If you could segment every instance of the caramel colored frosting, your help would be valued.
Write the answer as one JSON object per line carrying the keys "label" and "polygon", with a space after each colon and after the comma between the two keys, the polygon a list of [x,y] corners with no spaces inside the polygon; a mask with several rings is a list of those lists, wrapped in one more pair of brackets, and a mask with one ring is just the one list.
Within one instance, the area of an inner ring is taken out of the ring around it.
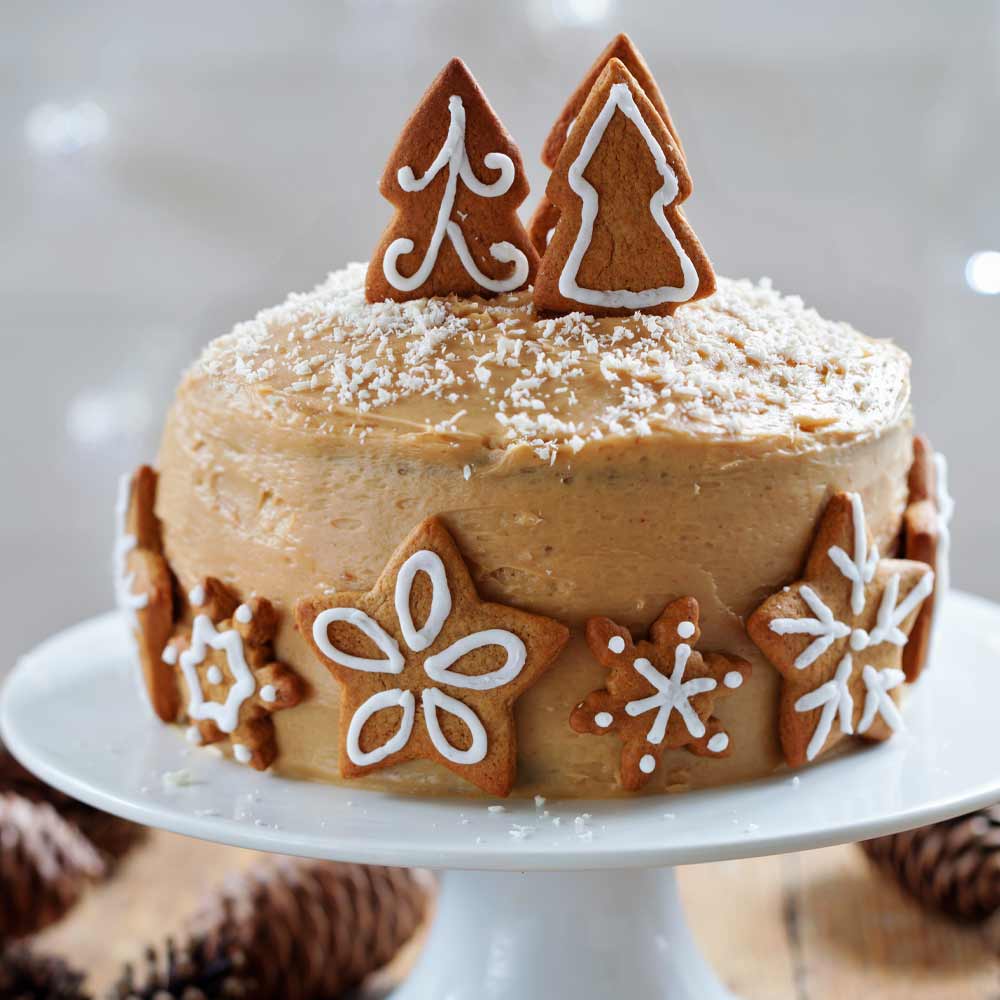
{"label": "caramel colored frosting", "polygon": [[[647,787],[655,791],[702,787],[766,774],[780,764],[777,734],[778,676],[744,635],[743,621],[764,597],[797,576],[825,499],[836,490],[860,491],[877,541],[888,550],[898,530],[911,456],[908,357],[888,342],[872,340],[761,284],[720,279],[717,294],[666,317],[539,319],[526,292],[497,298],[367,304],[363,299],[364,265],[350,265],[308,295],[296,295],[212,343],[184,378],[168,420],[161,451],[159,504],[168,558],[185,589],[205,575],[216,575],[243,594],[268,597],[284,612],[275,652],[311,683],[311,698],[276,717],[280,773],[337,781],[338,687],[293,629],[291,609],[302,595],[369,588],[398,542],[425,516],[439,515],[459,543],[482,596],[556,618],[573,628],[573,639],[550,672],[518,701],[519,792],[573,797],[616,795],[617,739],[575,734],[567,723],[573,705],[605,679],[584,645],[581,626],[592,615],[609,615],[640,635],[672,598],[692,595],[701,603],[702,647],[743,656],[753,664],[751,680],[717,709],[734,746],[731,757],[713,760],[671,750]],[[430,764],[407,764],[354,783],[400,790],[475,793],[459,777]]]}

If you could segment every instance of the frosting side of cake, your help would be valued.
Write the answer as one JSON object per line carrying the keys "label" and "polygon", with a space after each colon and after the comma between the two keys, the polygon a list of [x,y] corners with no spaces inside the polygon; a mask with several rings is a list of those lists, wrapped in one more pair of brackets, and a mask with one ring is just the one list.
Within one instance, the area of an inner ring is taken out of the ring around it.
{"label": "frosting side of cake", "polygon": [[[208,574],[274,603],[281,614],[274,654],[309,682],[311,697],[275,717],[280,773],[337,781],[337,686],[294,628],[291,610],[302,596],[371,587],[397,544],[424,518],[436,514],[458,542],[481,597],[559,619],[574,635],[553,668],[518,700],[519,794],[614,795],[618,753],[615,741],[579,736],[566,723],[575,704],[605,678],[584,644],[581,628],[591,615],[609,616],[640,635],[674,597],[693,596],[701,606],[702,647],[738,654],[754,666],[744,689],[717,709],[739,753],[717,760],[669,750],[648,789],[697,788],[765,774],[781,763],[776,727],[779,678],[746,635],[743,621],[765,596],[797,576],[824,504],[838,489],[860,492],[875,539],[886,552],[898,534],[911,458],[908,359],[899,349],[832,322],[764,285],[720,280],[717,294],[670,317],[537,319],[526,295],[367,305],[363,300],[364,266],[353,266],[211,344],[183,381],[162,439],[158,501],[167,558],[185,590]],[[438,766],[411,762],[356,781],[361,786],[468,793],[468,785]]]}

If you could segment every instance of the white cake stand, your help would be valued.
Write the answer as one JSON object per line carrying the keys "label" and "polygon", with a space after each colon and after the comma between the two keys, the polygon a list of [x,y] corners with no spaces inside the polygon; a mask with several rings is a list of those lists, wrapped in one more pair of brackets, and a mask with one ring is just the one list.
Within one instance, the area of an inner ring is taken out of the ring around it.
{"label": "white cake stand", "polygon": [[906,710],[907,731],[885,745],[846,755],[802,772],[715,792],[609,801],[507,802],[425,800],[270,778],[209,752],[188,747],[178,730],[154,724],[141,704],[123,626],[115,614],[99,617],[59,634],[21,660],[2,691],[0,730],[12,753],[44,780],[85,802],[150,826],[258,850],[320,858],[446,869],[435,923],[417,968],[394,1000],[588,1000],[608,997],[681,1000],[734,1000],[703,960],[686,925],[671,866],[801,850],[890,833],[973,810],[1000,798],[1000,608],[974,596],[952,595],[944,608],[933,665],[915,691]]}

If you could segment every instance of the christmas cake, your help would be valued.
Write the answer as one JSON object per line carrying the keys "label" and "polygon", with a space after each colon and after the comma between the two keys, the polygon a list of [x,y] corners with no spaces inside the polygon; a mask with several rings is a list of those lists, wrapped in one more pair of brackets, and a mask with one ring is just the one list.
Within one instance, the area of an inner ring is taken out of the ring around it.
{"label": "christmas cake", "polygon": [[464,65],[454,59],[435,80],[402,131],[379,188],[396,211],[368,264],[352,264],[209,344],[185,376],[169,413],[157,464],[123,480],[116,559],[118,596],[137,640],[137,665],[154,712],[198,744],[218,743],[240,763],[284,775],[398,792],[585,797],[698,789],[812,764],[839,748],[886,739],[906,724],[901,695],[925,663],[936,578],[944,577],[950,514],[944,463],[912,435],[908,357],[899,348],[828,320],[764,282],[717,277],[681,206],[692,190],[687,159],[652,74],[630,41],[621,35],[602,53],[564,109],[544,149],[552,174],[528,234],[517,213],[528,192],[519,151]]}

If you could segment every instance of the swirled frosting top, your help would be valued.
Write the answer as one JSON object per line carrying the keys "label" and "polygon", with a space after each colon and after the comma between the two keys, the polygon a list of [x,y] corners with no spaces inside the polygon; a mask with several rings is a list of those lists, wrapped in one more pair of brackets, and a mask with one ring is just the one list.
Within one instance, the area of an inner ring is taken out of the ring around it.
{"label": "swirled frosting top", "polygon": [[387,435],[471,443],[497,450],[526,449],[545,462],[608,441],[674,435],[709,441],[753,442],[796,450],[876,434],[909,415],[909,357],[890,342],[870,339],[846,324],[825,320],[796,297],[781,295],[767,282],[720,279],[716,294],[665,317],[596,318],[580,313],[554,318],[538,317],[526,291],[488,300],[455,298],[368,304],[364,298],[365,264],[350,264],[307,294],[295,294],[211,343],[188,375],[183,391],[223,393],[228,405],[247,407],[304,430],[369,437]]}

